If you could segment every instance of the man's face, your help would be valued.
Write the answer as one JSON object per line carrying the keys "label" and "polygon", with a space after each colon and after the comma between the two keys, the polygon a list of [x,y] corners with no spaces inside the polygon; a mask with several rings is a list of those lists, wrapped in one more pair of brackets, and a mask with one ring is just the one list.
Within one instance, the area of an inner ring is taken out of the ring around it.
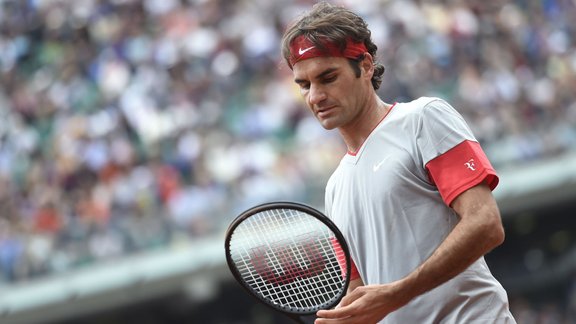
{"label": "man's face", "polygon": [[360,64],[362,75],[358,78],[346,58],[338,57],[317,57],[298,62],[293,68],[294,80],[299,86],[307,105],[325,129],[333,129],[347,126],[354,122],[364,107],[372,89],[370,81],[371,75],[365,69],[366,64]]}

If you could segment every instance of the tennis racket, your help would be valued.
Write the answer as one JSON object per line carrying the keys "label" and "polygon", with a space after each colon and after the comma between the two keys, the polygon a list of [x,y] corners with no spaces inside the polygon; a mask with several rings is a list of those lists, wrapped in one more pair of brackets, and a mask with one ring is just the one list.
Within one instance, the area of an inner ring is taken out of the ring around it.
{"label": "tennis racket", "polygon": [[253,296],[266,305],[289,316],[297,322],[304,323],[304,316],[313,314],[320,309],[330,309],[337,305],[346,293],[350,278],[350,257],[348,247],[343,236],[334,223],[319,211],[309,206],[291,202],[272,202],[253,207],[242,213],[231,223],[226,233],[225,246],[227,263],[236,280]]}

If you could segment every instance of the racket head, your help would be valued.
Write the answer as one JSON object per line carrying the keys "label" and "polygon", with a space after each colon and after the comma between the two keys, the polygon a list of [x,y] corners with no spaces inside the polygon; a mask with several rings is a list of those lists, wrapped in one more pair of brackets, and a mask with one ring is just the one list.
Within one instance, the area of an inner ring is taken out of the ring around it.
{"label": "racket head", "polygon": [[240,214],[230,225],[226,234],[225,245],[227,264],[235,278],[249,293],[265,304],[275,309],[288,314],[303,315],[313,314],[320,309],[328,309],[337,305],[346,293],[350,278],[350,256],[348,246],[342,234],[333,222],[319,211],[307,205],[291,202],[272,202],[253,207]]}

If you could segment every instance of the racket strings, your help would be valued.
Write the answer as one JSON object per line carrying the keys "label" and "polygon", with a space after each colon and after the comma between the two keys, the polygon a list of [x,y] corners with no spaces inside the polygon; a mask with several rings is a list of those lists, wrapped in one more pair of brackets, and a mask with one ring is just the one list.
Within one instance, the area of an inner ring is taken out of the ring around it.
{"label": "racket strings", "polygon": [[335,236],[328,227],[315,218],[301,211],[288,209],[265,210],[249,218],[237,228],[230,243],[232,258],[245,282],[260,295],[278,305],[283,305],[293,310],[305,312],[316,310],[342,294],[344,283],[344,273],[338,260],[343,258],[343,250],[334,247]]}

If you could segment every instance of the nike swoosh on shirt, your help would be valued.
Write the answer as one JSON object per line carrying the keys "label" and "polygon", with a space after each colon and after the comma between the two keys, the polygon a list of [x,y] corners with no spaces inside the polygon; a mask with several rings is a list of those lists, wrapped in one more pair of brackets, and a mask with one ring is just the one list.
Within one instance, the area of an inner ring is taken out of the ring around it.
{"label": "nike swoosh on shirt", "polygon": [[304,49],[300,48],[298,52],[300,56],[301,55],[302,55],[308,51],[314,48],[314,46]]}
{"label": "nike swoosh on shirt", "polygon": [[373,172],[377,172],[383,164],[388,158],[389,157],[387,157],[383,159],[378,163],[373,166]]}

